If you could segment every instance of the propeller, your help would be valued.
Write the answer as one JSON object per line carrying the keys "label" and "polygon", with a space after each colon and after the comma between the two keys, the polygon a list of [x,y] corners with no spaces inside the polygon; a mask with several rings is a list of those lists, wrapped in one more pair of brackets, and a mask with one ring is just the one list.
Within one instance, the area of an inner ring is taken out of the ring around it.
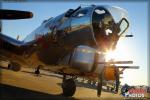
{"label": "propeller", "polygon": [[33,13],[28,11],[12,10],[4,9],[0,9],[0,19],[13,20],[21,19],[25,19],[32,18],[33,17]]}

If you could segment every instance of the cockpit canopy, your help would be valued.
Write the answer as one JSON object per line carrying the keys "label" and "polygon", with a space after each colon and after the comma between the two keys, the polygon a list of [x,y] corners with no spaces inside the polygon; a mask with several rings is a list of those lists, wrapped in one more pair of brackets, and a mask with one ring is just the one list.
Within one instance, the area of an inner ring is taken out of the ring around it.
{"label": "cockpit canopy", "polygon": [[127,30],[129,26],[127,11],[121,8],[112,6],[97,6],[93,11],[92,20],[92,24],[93,30],[97,43],[100,47],[109,49],[111,48],[115,48],[116,45],[118,40],[119,40],[119,37],[126,32],[127,32]]}
{"label": "cockpit canopy", "polygon": [[105,8],[109,11],[111,15],[114,20],[115,23],[119,23],[120,25],[119,24],[120,30],[119,36],[120,35],[122,35],[122,32],[125,30],[124,34],[127,32],[128,28],[126,30],[126,27],[129,27],[129,22],[128,13],[125,9],[115,6],[105,6]]}

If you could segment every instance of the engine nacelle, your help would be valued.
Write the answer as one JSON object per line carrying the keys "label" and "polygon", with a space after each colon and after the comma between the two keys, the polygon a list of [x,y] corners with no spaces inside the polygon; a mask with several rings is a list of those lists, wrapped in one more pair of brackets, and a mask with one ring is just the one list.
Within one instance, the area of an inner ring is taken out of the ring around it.
{"label": "engine nacelle", "polygon": [[104,79],[107,80],[116,80],[116,75],[120,75],[118,73],[119,69],[114,66],[105,66],[104,73]]}
{"label": "engine nacelle", "polygon": [[70,63],[71,67],[75,68],[81,71],[82,72],[88,72],[92,71],[94,65],[95,59],[96,50],[90,47],[86,46],[78,46],[74,51],[72,55]]}

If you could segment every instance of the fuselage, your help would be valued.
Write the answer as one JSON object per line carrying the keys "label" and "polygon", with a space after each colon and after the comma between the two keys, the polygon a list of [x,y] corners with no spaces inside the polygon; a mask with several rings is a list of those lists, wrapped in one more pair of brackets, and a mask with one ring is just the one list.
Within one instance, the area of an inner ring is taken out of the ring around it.
{"label": "fuselage", "polygon": [[[112,48],[112,44],[114,44],[117,40],[118,42],[118,34],[115,32],[111,33],[113,34],[112,36],[115,36],[115,40],[111,40],[111,36],[105,33],[105,29],[103,29],[107,27],[102,24],[102,23],[115,23],[112,16],[108,10],[105,7],[101,6],[88,6],[90,7],[81,8],[68,17],[66,17],[64,13],[54,18],[50,18],[50,19],[44,21],[39,27],[26,37],[23,41],[24,45],[32,45],[37,46],[38,50],[37,54],[38,54],[39,59],[46,63],[47,64],[56,64],[59,59],[64,57],[67,53],[71,52],[74,48],[80,45],[84,45],[92,47],[96,49],[103,50],[107,49]],[[101,23],[102,25],[100,26]],[[109,24],[108,25],[110,28]]]}
{"label": "fuselage", "polygon": [[[8,46],[4,48],[15,54],[20,55],[24,60],[30,59],[34,61],[31,61],[32,65],[40,65],[38,64],[45,65],[58,65],[58,63],[69,55],[71,58],[71,56],[75,49],[76,48],[80,46],[87,46],[101,52],[105,52],[107,50],[114,49],[119,39],[119,34],[121,30],[118,24],[120,20],[117,22],[115,21],[113,16],[109,9],[111,9],[109,7],[105,6],[101,6],[91,5],[93,6],[83,7],[79,7],[76,9],[70,9],[67,11],[54,18],[50,18],[47,20],[43,21],[43,23],[22,41],[18,41],[10,38],[6,36],[3,36],[3,39],[6,39],[5,43]],[[94,64],[94,60],[92,60],[92,64]],[[11,41],[9,44],[9,40]],[[68,64],[69,66],[69,62],[67,62]]]}

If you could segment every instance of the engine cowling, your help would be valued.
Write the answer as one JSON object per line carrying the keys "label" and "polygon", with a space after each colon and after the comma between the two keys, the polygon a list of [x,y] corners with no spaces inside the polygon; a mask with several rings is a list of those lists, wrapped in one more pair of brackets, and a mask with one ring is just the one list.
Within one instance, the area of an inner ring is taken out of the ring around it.
{"label": "engine cowling", "polygon": [[92,71],[94,65],[95,59],[96,50],[90,47],[86,46],[78,46],[74,51],[72,56],[71,59],[70,63],[71,67],[75,68],[81,71],[82,72],[88,72]]}
{"label": "engine cowling", "polygon": [[105,66],[104,73],[104,79],[107,80],[116,80],[116,75],[118,75],[118,69],[114,66]]}

